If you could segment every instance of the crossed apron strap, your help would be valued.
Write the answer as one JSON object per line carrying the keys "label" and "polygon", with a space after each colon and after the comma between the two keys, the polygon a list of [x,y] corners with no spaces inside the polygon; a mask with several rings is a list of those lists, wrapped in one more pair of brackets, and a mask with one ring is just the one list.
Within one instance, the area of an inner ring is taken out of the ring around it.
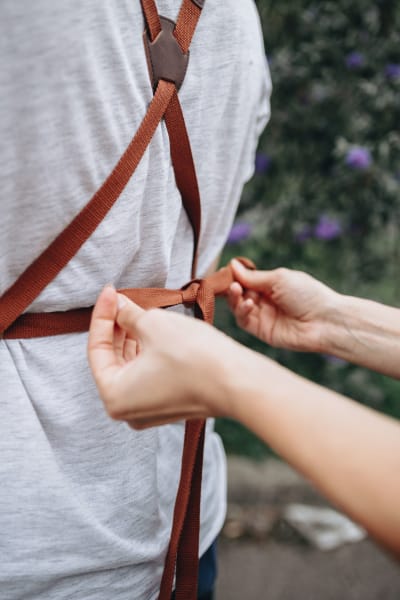
{"label": "crossed apron strap", "polygon": [[[177,95],[175,84],[171,81],[160,79],[157,83],[153,99],[137,132],[111,173],[87,204],[72,221],[22,274],[0,298],[0,337],[8,329],[70,261],[100,224],[117,200],[131,178],[161,121],[168,111],[168,132],[170,136],[171,154],[177,185],[181,193],[184,207],[187,213],[194,232],[194,243],[192,277],[194,277],[197,258],[197,252],[201,222],[201,208],[196,175],[190,145],[182,112]],[[201,2],[192,0],[184,0],[178,18],[176,29],[179,38],[188,48],[201,12]],[[153,0],[142,0],[145,17],[151,16],[153,22],[157,11]]]}
{"label": "crossed apron strap", "polygon": [[184,79],[189,58],[189,49],[205,0],[183,0],[177,19],[176,24],[162,17],[158,13],[155,0],[141,0],[147,28],[147,37],[145,32],[144,37],[146,53],[152,85],[155,90],[160,80],[174,82],[174,88],[164,116],[170,141],[170,148],[176,183],[182,198],[182,202],[190,221],[194,235],[194,241],[192,263],[192,278],[196,277],[198,247],[201,225],[201,206],[199,190],[191,148],[178,95],[178,91]]}
{"label": "crossed apron strap", "polygon": [[[196,174],[189,140],[177,92],[185,75],[190,44],[205,0],[183,0],[176,25],[159,16],[154,0],[141,0],[147,28],[146,52],[151,68],[154,97],[137,132],[112,172],[87,204],[73,220],[22,274],[0,299],[0,336],[7,338],[34,337],[87,330],[90,318],[90,309],[80,309],[63,313],[24,313],[29,306],[70,261],[112,208],[133,174],[152,138],[159,123],[164,117],[170,139],[171,157],[177,185],[194,234],[192,278],[195,277],[201,222],[201,206]],[[205,421],[189,421],[186,425],[180,482],[175,506],[171,536],[160,589],[159,600],[170,600],[175,570],[176,574],[176,600],[195,600],[197,595],[198,552],[201,478],[205,428]],[[182,303],[194,304],[200,317],[212,322],[215,293],[225,291],[233,274],[228,270],[219,272],[211,282],[194,280],[182,290],[123,290],[125,294],[145,306],[170,306]],[[167,55],[167,66],[163,59]]]}

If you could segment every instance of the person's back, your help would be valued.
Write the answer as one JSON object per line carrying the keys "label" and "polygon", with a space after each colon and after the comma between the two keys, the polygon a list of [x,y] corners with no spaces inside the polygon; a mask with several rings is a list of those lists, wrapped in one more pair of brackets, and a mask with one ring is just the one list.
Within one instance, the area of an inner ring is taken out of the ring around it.
{"label": "person's back", "polygon": [[[30,600],[155,598],[157,594],[170,530],[180,466],[183,424],[138,433],[107,418],[92,381],[86,361],[86,333],[25,340],[0,340],[1,417],[0,422],[0,557],[0,591],[7,600]],[[6,0],[0,10],[3,67],[0,74],[0,128],[1,144],[0,295],[5,291],[31,262],[80,211],[113,168],[139,126],[152,96],[142,39],[144,24],[139,0],[115,2],[93,0],[59,5],[47,0],[21,4]],[[201,193],[203,216],[198,272],[203,274],[220,251],[229,231],[244,181],[251,175],[256,140],[268,112],[268,81],[258,21],[252,0],[207,1],[193,40],[188,70],[180,95],[191,142]],[[179,287],[190,279],[193,237],[174,179],[165,124],[159,127],[147,152],[117,203],[79,253],[31,306],[29,311],[56,311],[93,305],[102,286],[109,281],[120,287]],[[225,516],[224,456],[217,435],[209,434],[206,445],[203,485],[200,552],[204,552],[217,536]],[[159,13],[176,20],[181,0],[158,0]]]}

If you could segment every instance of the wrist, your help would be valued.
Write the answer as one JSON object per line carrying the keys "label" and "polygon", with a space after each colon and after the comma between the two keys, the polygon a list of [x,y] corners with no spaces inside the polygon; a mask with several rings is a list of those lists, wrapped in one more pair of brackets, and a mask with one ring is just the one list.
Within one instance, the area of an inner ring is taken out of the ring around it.
{"label": "wrist", "polygon": [[258,411],[259,405],[262,404],[264,411],[268,412],[269,402],[273,401],[284,384],[286,369],[277,363],[259,353],[237,344],[237,352],[234,360],[229,366],[224,377],[224,387],[223,394],[225,415],[242,423],[253,431],[255,427],[253,422],[254,416]]}
{"label": "wrist", "polygon": [[260,372],[261,374],[260,361],[261,355],[238,343],[232,340],[229,352],[220,358],[219,364],[214,364],[214,368],[218,371],[217,384],[215,388],[216,395],[221,416],[228,417],[240,421],[243,419],[243,412],[247,403],[247,399],[254,396],[259,390]]}
{"label": "wrist", "polygon": [[328,354],[337,355],[338,349],[345,345],[348,337],[347,322],[347,316],[351,314],[352,310],[351,305],[351,298],[347,296],[334,292],[331,297],[329,305],[320,321],[319,325],[318,346],[317,351],[324,354]]}
{"label": "wrist", "polygon": [[389,354],[394,353],[400,339],[400,327],[396,326],[399,321],[400,311],[377,303],[370,300],[344,295],[338,295],[334,315],[325,331],[323,344],[324,352],[361,364],[374,364],[374,357],[390,350]]}

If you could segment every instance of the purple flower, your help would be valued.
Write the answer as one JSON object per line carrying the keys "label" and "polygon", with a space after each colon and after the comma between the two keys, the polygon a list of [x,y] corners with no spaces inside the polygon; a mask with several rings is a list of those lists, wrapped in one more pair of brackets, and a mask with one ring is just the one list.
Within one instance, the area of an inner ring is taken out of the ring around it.
{"label": "purple flower", "polygon": [[264,174],[265,173],[269,170],[271,163],[271,158],[265,154],[261,153],[257,153],[255,161],[255,169],[256,173],[260,174]]}
{"label": "purple flower", "polygon": [[359,52],[355,51],[353,51],[347,55],[345,60],[347,68],[352,69],[357,69],[363,66],[365,62],[365,59],[363,54]]}
{"label": "purple flower", "polygon": [[372,160],[371,153],[367,148],[363,147],[354,147],[349,150],[346,156],[346,164],[353,169],[364,170],[369,168],[371,164]]}
{"label": "purple flower", "polygon": [[299,243],[303,243],[305,242],[312,237],[313,233],[313,228],[309,225],[305,225],[304,227],[295,233],[295,240]]}
{"label": "purple flower", "polygon": [[389,79],[396,80],[400,79],[400,64],[393,63],[389,63],[388,65],[387,63],[385,70],[385,74]]}
{"label": "purple flower", "polygon": [[250,236],[252,231],[252,227],[249,223],[243,222],[236,222],[233,226],[228,237],[227,243],[232,244],[236,244],[241,242],[245,240]]}
{"label": "purple flower", "polygon": [[314,234],[317,239],[323,240],[327,241],[332,240],[340,236],[342,232],[342,228],[338,220],[322,215],[319,221],[314,229]]}

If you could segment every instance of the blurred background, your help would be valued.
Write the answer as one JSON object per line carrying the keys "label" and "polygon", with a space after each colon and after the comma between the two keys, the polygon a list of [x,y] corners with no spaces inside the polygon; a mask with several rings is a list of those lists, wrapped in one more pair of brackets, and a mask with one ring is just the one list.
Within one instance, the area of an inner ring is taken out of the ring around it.
{"label": "blurred background", "polygon": [[[257,0],[273,85],[271,120],[262,138],[256,159],[256,175],[245,190],[238,216],[225,251],[224,262],[236,255],[246,255],[263,268],[283,266],[306,271],[343,293],[357,295],[400,306],[400,4],[397,0],[279,0]],[[396,418],[400,418],[400,383],[326,355],[311,355],[267,348],[239,330],[225,307],[220,303],[217,312],[217,325],[243,343],[274,358],[296,372]],[[354,567],[369,541],[354,545],[354,552],[341,561],[352,570],[354,581],[364,580],[370,584],[352,594],[351,576],[343,575],[343,588],[322,592],[311,587],[296,595],[285,595],[281,588],[274,597],[265,586],[262,591],[223,594],[220,598],[297,598],[301,600],[333,598],[400,598],[400,580],[393,564],[370,545],[364,573]],[[238,424],[228,420],[219,420],[217,426],[229,455],[247,457],[254,461],[273,460],[271,451]],[[373,588],[372,564],[377,564],[387,584],[386,590]],[[228,531],[227,540],[247,539],[247,528],[238,523],[236,534]],[[288,502],[277,495],[270,503],[274,510]],[[277,540],[267,532],[262,549]],[[324,502],[305,488],[312,504]],[[332,572],[340,582],[340,574],[333,560]],[[304,557],[304,545],[296,546],[297,555]],[[266,551],[264,576],[268,579],[268,555]]]}

